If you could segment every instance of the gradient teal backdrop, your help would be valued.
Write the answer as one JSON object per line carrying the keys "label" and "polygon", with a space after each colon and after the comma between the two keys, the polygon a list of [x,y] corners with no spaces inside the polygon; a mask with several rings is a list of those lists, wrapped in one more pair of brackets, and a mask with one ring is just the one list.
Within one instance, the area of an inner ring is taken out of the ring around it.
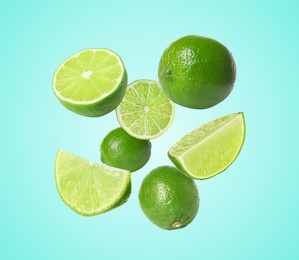
{"label": "gradient teal backdrop", "polygon": [[[1,86],[1,171],[0,190],[1,200],[0,259],[201,259],[299,259],[298,201],[299,173],[296,163],[298,159],[298,118],[299,30],[298,1],[156,1],[52,1],[5,1],[0,6]],[[82,49],[93,47],[106,47],[120,54],[127,68],[130,82],[139,78],[157,79],[158,60],[166,46],[175,39],[188,34],[197,34],[214,38],[226,45],[234,56],[237,66],[237,81],[231,95],[221,104],[206,110],[192,110],[178,106],[174,123],[170,130],[161,137],[152,141],[153,146],[152,157],[145,167],[132,175],[133,192],[128,203],[106,214],[87,218],[78,215],[63,204],[56,190],[53,171],[54,159],[58,147],[94,161],[99,161],[99,145],[103,137],[119,125],[113,112],[101,118],[87,118],[71,113],[60,104],[52,92],[51,83],[54,71],[65,58]],[[171,145],[187,132],[215,118],[238,111],[246,113],[247,135],[244,147],[235,163],[222,174],[212,179],[197,182],[201,197],[200,211],[194,222],[184,229],[175,231],[164,231],[151,224],[142,213],[138,203],[138,192],[142,179],[152,169],[161,165],[172,165],[166,154]]]}

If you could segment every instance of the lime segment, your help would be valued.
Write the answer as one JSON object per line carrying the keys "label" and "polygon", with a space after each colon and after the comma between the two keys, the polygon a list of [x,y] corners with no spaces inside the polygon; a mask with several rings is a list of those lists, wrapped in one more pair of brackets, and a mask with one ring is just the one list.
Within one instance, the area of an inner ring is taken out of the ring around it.
{"label": "lime segment", "polygon": [[175,105],[163,92],[158,82],[151,80],[139,80],[130,84],[122,101],[116,110],[118,121],[124,130],[134,137],[147,140],[161,136],[171,125],[174,118],[175,110]]}
{"label": "lime segment", "polygon": [[245,137],[245,122],[243,113],[234,113],[214,120],[191,132],[186,135],[169,150],[168,155],[172,162],[187,175],[196,179],[208,179],[220,173],[230,166],[237,157],[243,145]]}
{"label": "lime segment", "polygon": [[59,149],[57,153],[55,164],[55,178],[58,191],[63,201],[72,209],[81,215],[87,216],[91,216],[106,212],[126,202],[131,192],[131,185],[130,172],[125,170],[120,169],[107,166],[103,164],[98,164],[90,162],[80,157],[65,151]]}
{"label": "lime segment", "polygon": [[60,65],[54,74],[53,83],[53,91],[62,104],[72,111],[79,114],[87,116],[101,116],[115,109],[119,104],[125,92],[127,81],[127,74],[122,61],[118,55],[111,51],[106,49],[87,49],[73,55]]}

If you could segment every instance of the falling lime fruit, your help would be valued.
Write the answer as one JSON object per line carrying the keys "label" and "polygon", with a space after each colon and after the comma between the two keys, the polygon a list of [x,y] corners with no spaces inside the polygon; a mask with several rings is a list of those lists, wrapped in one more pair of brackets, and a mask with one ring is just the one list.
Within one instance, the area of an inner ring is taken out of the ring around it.
{"label": "falling lime fruit", "polygon": [[243,113],[234,113],[214,120],[191,132],[186,135],[169,150],[168,155],[172,161],[182,172],[191,177],[197,179],[208,179],[220,173],[230,166],[237,157],[243,145],[245,138],[245,122]]}
{"label": "falling lime fruit", "polygon": [[105,49],[88,49],[79,52],[73,55],[63,62],[56,71],[53,78],[53,91],[61,103],[70,110],[78,114],[91,117],[96,117],[104,115],[115,109],[121,101],[125,93],[127,82],[127,73],[120,57],[112,51]]}
{"label": "falling lime fruit", "polygon": [[118,120],[123,129],[132,136],[139,139],[149,140],[160,136],[167,131],[173,122],[175,111],[175,104],[165,95],[158,82],[151,80],[137,80],[129,85],[122,101],[116,111]]}
{"label": "falling lime fruit", "polygon": [[170,44],[164,52],[160,60],[158,74],[162,88],[171,100],[180,105],[191,108],[202,109],[211,107],[221,102],[229,95],[233,88],[236,76],[236,71],[234,59],[228,49],[223,45],[217,41],[209,38],[193,35],[188,35],[177,40]]}
{"label": "falling lime fruit", "polygon": [[162,166],[155,169],[148,174],[143,181],[139,193],[139,199],[140,205],[144,213],[148,218],[151,221],[156,225],[163,229],[170,230],[182,228],[191,223],[197,214],[199,207],[199,194],[196,185],[192,179],[184,175],[176,168],[167,166]]}
{"label": "falling lime fruit", "polygon": [[123,204],[128,200],[131,192],[131,185],[130,172],[125,170],[115,168],[100,164],[90,162],[80,157],[65,151],[59,149],[57,153],[55,164],[55,178],[58,191],[63,201],[72,209],[81,215],[87,216],[91,216],[103,213]]}
{"label": "falling lime fruit", "polygon": [[132,172],[136,171],[141,168],[146,164],[150,157],[151,153],[151,142],[148,140],[142,140],[131,136],[125,131],[121,128],[117,128],[108,133],[103,140],[100,148],[101,154],[101,158],[102,162],[108,165],[119,168],[128,170]]}

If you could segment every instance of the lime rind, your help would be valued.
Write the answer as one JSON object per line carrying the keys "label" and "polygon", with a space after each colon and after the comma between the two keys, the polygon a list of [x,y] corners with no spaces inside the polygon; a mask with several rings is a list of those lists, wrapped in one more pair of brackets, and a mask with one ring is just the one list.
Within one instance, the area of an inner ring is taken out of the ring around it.
{"label": "lime rind", "polygon": [[[179,169],[188,176],[200,180],[208,179],[217,175],[226,170],[237,158],[244,144],[246,132],[246,128],[244,115],[241,111],[240,113],[231,114],[212,121],[193,131],[186,135],[169,150],[168,155],[171,160],[175,165]],[[236,136],[232,136],[236,139],[235,145],[232,148],[233,152],[226,157],[221,154],[214,153],[218,148],[221,141],[221,132],[226,130],[231,126],[234,128],[233,123],[236,127],[231,130],[236,132]],[[209,163],[200,163],[203,157],[210,157],[214,156],[218,164],[223,159],[221,167],[214,166],[212,161],[209,158]],[[203,137],[195,133],[205,133],[208,137],[201,140],[198,140]],[[216,137],[216,141],[212,146],[208,139],[212,139]],[[193,141],[193,146],[188,147],[188,145],[184,147],[184,142],[191,144]],[[201,153],[199,146],[203,146],[204,141],[206,144],[206,148],[202,148]],[[213,171],[208,171],[209,169],[214,167]],[[219,136],[218,141],[217,140],[217,135]],[[209,132],[212,128],[213,130]]]}
{"label": "lime rind", "polygon": [[[131,83],[128,87],[125,95],[121,103],[117,108],[116,111],[117,118],[122,128],[132,136],[139,139],[148,140],[159,137],[169,129],[173,122],[175,113],[175,104],[165,95],[158,81],[142,79],[144,80],[137,80]],[[147,88],[147,92],[141,90],[143,88]],[[148,107],[149,113],[144,112]]]}
{"label": "lime rind", "polygon": [[[83,216],[94,216],[111,210],[121,205],[127,201],[131,192],[131,173],[128,171],[108,166],[104,164],[98,164],[90,162],[80,157],[60,149],[58,149],[55,162],[55,180],[57,189],[60,196],[66,205],[79,214]],[[98,185],[98,189],[93,189],[91,193],[87,193],[89,199],[88,203],[93,205],[89,207],[83,206],[82,198],[86,189],[94,187],[95,183]],[[104,197],[109,195],[109,203],[100,203],[97,199],[104,196]],[[75,170],[80,171],[78,172],[65,173],[74,167],[72,164],[75,160],[78,164]],[[69,175],[77,175],[81,175],[78,179],[70,177]],[[61,159],[66,166],[61,170]],[[69,177],[71,178],[65,178],[67,182],[62,183],[62,178]],[[116,189],[112,184],[118,184],[118,189]],[[100,180],[99,175],[106,175]],[[121,181],[114,181],[120,177]],[[86,167],[91,167],[87,171]],[[85,185],[83,185],[88,183],[92,185]],[[86,168],[81,172],[82,168]],[[99,189],[103,187],[103,191]],[[114,188],[114,192],[111,191]],[[92,199],[96,199],[93,202]]]}

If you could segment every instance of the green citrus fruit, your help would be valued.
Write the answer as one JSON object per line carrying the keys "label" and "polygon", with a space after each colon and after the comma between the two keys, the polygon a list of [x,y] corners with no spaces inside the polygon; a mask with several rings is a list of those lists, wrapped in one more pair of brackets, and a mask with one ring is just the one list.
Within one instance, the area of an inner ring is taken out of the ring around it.
{"label": "green citrus fruit", "polygon": [[245,138],[245,122],[243,113],[234,113],[214,120],[187,134],[169,150],[168,155],[174,164],[184,173],[188,176],[197,179],[208,179],[222,172],[231,165],[241,151]]}
{"label": "green citrus fruit", "polygon": [[93,117],[96,117],[104,115],[115,109],[119,104],[124,96],[127,84],[127,73],[120,57],[115,53],[106,49],[88,49],[79,52],[66,59],[58,68],[55,73],[53,79],[53,90],[58,99],[65,107],[74,112],[81,115]]}
{"label": "green citrus fruit", "polygon": [[193,35],[188,35],[177,40],[170,44],[164,52],[160,60],[158,75],[161,85],[165,92],[171,100],[180,105],[191,108],[202,109],[211,107],[223,101],[232,91],[236,76],[236,71],[234,59],[227,48],[219,42],[209,38]]}
{"label": "green citrus fruit", "polygon": [[182,228],[186,226],[194,220],[199,208],[199,194],[196,185],[193,180],[184,175],[176,168],[167,166],[163,166],[155,169],[148,174],[143,181],[139,193],[139,200],[141,208],[150,221],[151,221],[162,229],[172,230]]}
{"label": "green citrus fruit", "polygon": [[59,149],[57,153],[55,164],[55,176],[56,184],[59,194],[64,202],[73,210],[83,216],[91,216],[106,212],[121,205],[127,201],[131,192],[131,183],[130,172],[128,171],[111,167],[101,164],[93,163],[71,153]]}
{"label": "green citrus fruit", "polygon": [[175,104],[165,95],[158,82],[151,80],[137,80],[129,85],[122,101],[116,110],[117,118],[123,129],[131,135],[139,139],[144,139],[146,140],[155,138],[160,136],[167,131],[173,122],[175,111]]}
{"label": "green citrus fruit", "polygon": [[143,140],[137,139],[131,136],[125,131],[121,128],[117,128],[112,131],[106,135],[101,144],[100,148],[101,154],[101,158],[102,162],[108,165],[119,168],[128,170],[132,172],[136,171],[141,168],[146,164],[150,157],[151,153],[151,142],[148,140]]}

